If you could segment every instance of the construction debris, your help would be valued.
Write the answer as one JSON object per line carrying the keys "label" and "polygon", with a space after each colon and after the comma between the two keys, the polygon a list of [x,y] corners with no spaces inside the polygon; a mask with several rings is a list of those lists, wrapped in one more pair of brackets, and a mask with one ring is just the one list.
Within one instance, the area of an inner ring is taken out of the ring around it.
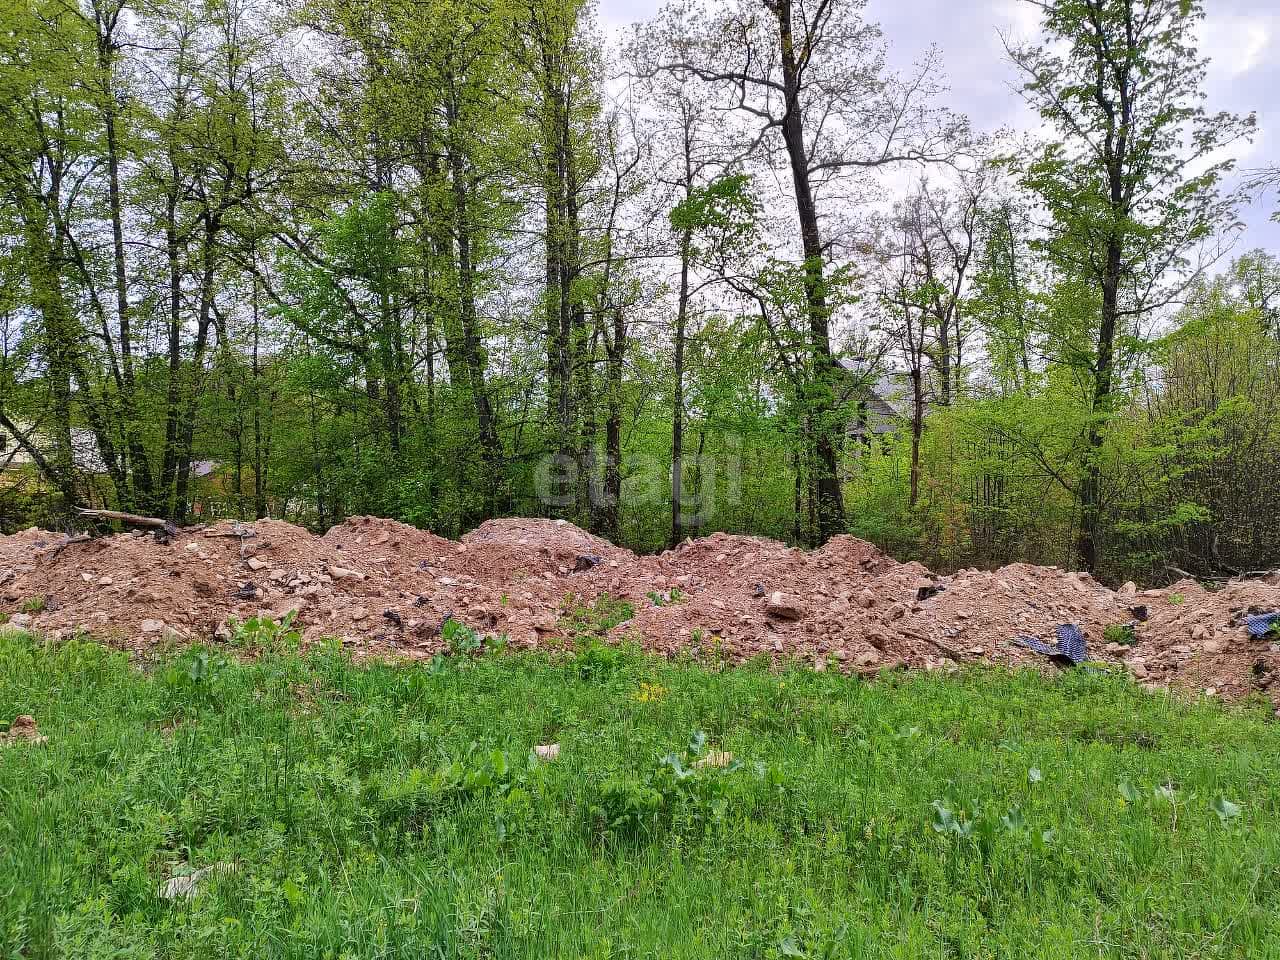
{"label": "construction debris", "polygon": [[[449,617],[483,635],[506,635],[509,649],[572,648],[582,633],[580,611],[605,596],[629,605],[631,616],[608,627],[607,641],[631,641],[662,655],[710,650],[727,660],[787,659],[865,675],[901,667],[926,669],[978,662],[1044,667],[1045,658],[1013,642],[1020,635],[1053,644],[1059,624],[1077,624],[1093,658],[1129,672],[1149,684],[1214,690],[1223,699],[1259,693],[1280,703],[1280,637],[1250,634],[1245,618],[1280,609],[1280,585],[1266,580],[1235,580],[1210,591],[1190,579],[1158,590],[1110,589],[1084,574],[1018,563],[993,571],[970,569],[939,577],[917,563],[898,563],[862,540],[843,535],[811,552],[761,538],[716,533],[657,555],[637,555],[562,521],[510,519],[488,521],[456,542],[393,521],[357,516],[319,536],[279,520],[215,524],[198,537],[164,544],[141,532],[96,538],[63,552],[67,537],[33,528],[0,540],[0,610],[31,617],[23,626],[54,637],[86,632],[105,642],[144,651],[179,638],[210,641],[227,634],[227,620],[293,615],[306,643],[333,636],[360,655],[432,656],[450,651],[439,627]],[[1107,643],[1106,628],[1133,626],[1132,644]]]}
{"label": "construction debris", "polygon": [[40,745],[48,742],[48,737],[40,734],[33,716],[24,714],[15,717],[4,734],[0,734],[0,742],[7,744],[24,743],[35,745]]}

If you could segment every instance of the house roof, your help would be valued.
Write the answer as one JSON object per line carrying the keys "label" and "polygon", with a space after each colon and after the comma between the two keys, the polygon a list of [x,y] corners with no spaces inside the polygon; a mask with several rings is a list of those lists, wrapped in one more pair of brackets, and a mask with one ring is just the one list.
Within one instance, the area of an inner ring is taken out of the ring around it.
{"label": "house roof", "polygon": [[854,399],[855,395],[862,394],[858,398],[865,410],[865,415],[849,425],[854,434],[870,433],[879,435],[896,432],[912,416],[911,383],[910,375],[906,371],[895,370],[881,371],[873,374],[855,361],[841,360],[840,365],[855,384],[844,396],[844,400]]}
{"label": "house roof", "polygon": [[[911,416],[911,381],[909,372],[896,370],[874,372],[874,378],[864,388],[868,395],[866,399],[868,406],[887,416],[907,418]],[[871,372],[855,360],[840,360],[838,365],[861,384],[866,384]]]}
{"label": "house roof", "polygon": [[[98,474],[106,472],[106,465],[99,450],[95,435],[91,429],[80,427],[71,427],[72,460],[76,469],[87,473]],[[28,452],[8,432],[0,431],[0,466],[6,469],[30,465],[33,461]],[[37,432],[36,436],[43,442],[36,443],[43,453],[52,450],[52,445],[45,436]],[[28,425],[19,423],[18,428],[24,431],[29,430]]]}
{"label": "house roof", "polygon": [[[93,430],[85,427],[71,427],[72,458],[76,470],[87,474],[100,475],[107,473],[106,464],[102,456]],[[30,455],[8,432],[0,430],[0,469],[15,469],[33,464]],[[210,476],[222,466],[221,460],[199,460],[191,462],[191,477],[198,478]],[[48,453],[52,448],[52,444],[43,432],[36,432],[37,445],[42,452]],[[25,432],[31,429],[27,423],[16,423],[17,428]]]}

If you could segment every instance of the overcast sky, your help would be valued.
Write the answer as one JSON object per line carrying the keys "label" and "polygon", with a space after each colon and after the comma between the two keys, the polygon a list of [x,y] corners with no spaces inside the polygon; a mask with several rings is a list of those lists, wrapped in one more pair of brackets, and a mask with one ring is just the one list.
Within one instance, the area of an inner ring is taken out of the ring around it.
{"label": "overcast sky", "polygon": [[[967,114],[976,129],[990,131],[1003,127],[1026,130],[1038,126],[1015,92],[1015,73],[1004,57],[1000,32],[1015,38],[1033,36],[1038,22],[1033,7],[1019,0],[868,0],[868,17],[880,23],[889,42],[891,60],[905,66],[932,43],[941,49],[951,89],[951,107]],[[1244,171],[1280,162],[1280,0],[1206,0],[1207,15],[1203,25],[1202,52],[1211,58],[1207,88],[1207,109],[1257,113],[1259,128],[1253,143],[1237,145],[1238,169]],[[1237,251],[1260,246],[1280,253],[1280,225],[1269,219],[1280,203],[1274,194],[1256,200],[1240,214],[1248,227],[1236,246]],[[602,24],[613,33],[631,22],[654,17],[662,0],[599,0]]]}

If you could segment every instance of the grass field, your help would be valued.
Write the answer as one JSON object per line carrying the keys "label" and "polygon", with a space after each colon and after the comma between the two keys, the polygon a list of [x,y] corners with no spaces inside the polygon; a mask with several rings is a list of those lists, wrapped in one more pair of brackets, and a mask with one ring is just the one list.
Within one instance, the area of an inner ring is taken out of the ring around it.
{"label": "grass field", "polygon": [[[772,958],[777,957],[1280,957],[1280,728],[1259,709],[1176,703],[1115,677],[1077,672],[1052,678],[992,671],[855,680],[835,674],[665,662],[599,647],[573,659],[493,654],[416,666],[354,665],[335,647],[298,655],[279,643],[248,664],[196,649],[145,666],[86,642],[49,646],[12,632],[0,638],[0,727],[17,713],[34,713],[48,744],[0,746],[0,957]],[[165,900],[157,887],[173,875],[218,863],[191,900]],[[558,760],[536,762],[532,746],[561,743]]]}

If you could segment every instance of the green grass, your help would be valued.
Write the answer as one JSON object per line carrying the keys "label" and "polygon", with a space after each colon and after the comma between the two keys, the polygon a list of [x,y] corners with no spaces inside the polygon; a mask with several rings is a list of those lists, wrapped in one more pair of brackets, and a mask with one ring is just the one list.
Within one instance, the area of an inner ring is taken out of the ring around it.
{"label": "green grass", "polygon": [[[598,650],[587,660],[491,655],[424,666],[354,665],[337,650],[267,652],[243,665],[210,650],[190,650],[143,669],[123,656],[80,641],[50,647],[15,632],[0,637],[0,722],[32,712],[49,743],[0,747],[0,957],[770,958],[775,957],[1280,957],[1279,728],[1258,710],[1178,703],[1107,675],[971,672],[951,677],[917,674],[867,683],[828,672],[711,669]],[[176,871],[232,862],[190,903],[161,900],[156,887]],[[707,750],[733,752],[727,768],[691,766]],[[560,742],[558,761],[531,762],[533,744]]]}

